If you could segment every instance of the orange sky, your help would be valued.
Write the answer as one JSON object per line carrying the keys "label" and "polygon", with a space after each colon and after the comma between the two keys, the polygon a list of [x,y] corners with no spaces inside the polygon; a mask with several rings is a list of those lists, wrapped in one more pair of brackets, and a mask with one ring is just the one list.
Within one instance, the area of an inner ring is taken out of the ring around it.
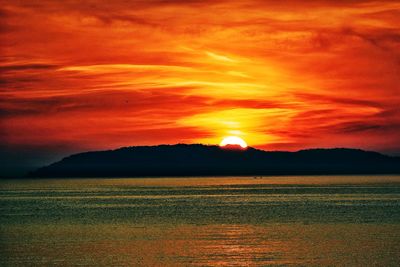
{"label": "orange sky", "polygon": [[123,146],[166,143],[202,143],[217,144],[225,135],[239,135],[251,146],[274,150],[293,150],[315,147],[353,147],[395,153],[400,151],[400,1],[341,1],[337,0],[303,1],[182,1],[152,0],[130,1],[56,1],[48,0],[34,1],[0,0],[1,49],[0,138],[2,148],[7,150],[20,148],[62,152],[113,148]]}

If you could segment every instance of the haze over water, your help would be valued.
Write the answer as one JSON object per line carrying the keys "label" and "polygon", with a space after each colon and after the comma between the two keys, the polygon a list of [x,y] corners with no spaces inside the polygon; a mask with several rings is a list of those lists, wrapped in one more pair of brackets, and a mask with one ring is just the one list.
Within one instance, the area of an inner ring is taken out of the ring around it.
{"label": "haze over water", "polygon": [[321,266],[397,266],[400,262],[400,176],[300,176],[296,177],[233,177],[211,178],[110,179],[0,180],[0,266],[72,266],[81,265],[104,266],[264,266],[268,265]]}

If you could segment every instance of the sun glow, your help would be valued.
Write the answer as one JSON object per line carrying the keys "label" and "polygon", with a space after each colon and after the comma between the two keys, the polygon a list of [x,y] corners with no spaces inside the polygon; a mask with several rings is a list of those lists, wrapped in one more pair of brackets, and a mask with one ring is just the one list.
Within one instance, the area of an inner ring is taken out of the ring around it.
{"label": "sun glow", "polygon": [[241,147],[241,148],[245,148],[247,147],[247,143],[241,138],[236,136],[228,136],[230,137],[226,137],[221,141],[220,146],[223,147],[230,145],[237,145]]}
{"label": "sun glow", "polygon": [[[400,114],[396,104],[400,102],[398,91],[400,15],[400,1],[271,1],[195,1],[112,1],[55,1],[40,1],[40,4],[30,5],[26,1],[4,0],[1,7],[1,20],[6,30],[1,33],[1,54],[0,70],[3,83],[8,85],[0,93],[0,108],[7,116],[1,116],[0,153],[9,154],[8,149],[34,148],[34,155],[65,155],[75,151],[113,149],[121,146],[186,143],[220,144],[222,137],[238,136],[257,149],[294,151],[312,147],[352,147],[396,153],[400,150],[399,126]],[[31,160],[28,152],[23,159]],[[91,2],[96,2],[96,7],[91,9]]]}

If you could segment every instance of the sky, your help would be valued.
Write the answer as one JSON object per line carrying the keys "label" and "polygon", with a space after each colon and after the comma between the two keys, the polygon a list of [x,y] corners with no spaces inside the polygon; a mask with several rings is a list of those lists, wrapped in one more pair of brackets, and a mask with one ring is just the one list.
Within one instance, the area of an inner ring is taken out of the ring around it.
{"label": "sky", "polygon": [[137,0],[89,1],[70,0],[60,1],[45,0],[37,1],[0,0],[0,157],[8,173],[20,171],[57,160],[69,154],[82,151],[111,149],[126,146],[186,143],[218,144],[224,136],[234,135],[243,138],[250,146],[266,150],[282,150],[293,151],[310,148],[350,147],[377,151],[388,154],[400,154],[400,1],[339,0],[289,1],[262,0],[256,1]]}

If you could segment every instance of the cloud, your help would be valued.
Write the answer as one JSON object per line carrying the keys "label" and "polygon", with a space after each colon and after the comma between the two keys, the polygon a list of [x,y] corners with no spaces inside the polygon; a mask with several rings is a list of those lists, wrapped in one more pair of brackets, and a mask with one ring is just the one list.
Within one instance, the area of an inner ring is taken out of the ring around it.
{"label": "cloud", "polygon": [[133,145],[184,142],[216,143],[224,135],[234,132],[241,135],[250,145],[270,149],[298,149],[310,147],[347,146],[389,151],[399,147],[399,80],[400,4],[395,1],[268,1],[121,1],[14,1],[2,0],[0,12],[2,52],[0,69],[2,89],[0,93],[1,143],[13,147],[36,145],[67,152],[88,149]]}
{"label": "cloud", "polygon": [[54,69],[58,66],[54,65],[46,64],[41,64],[37,63],[35,64],[29,64],[11,65],[0,65],[0,72],[20,71],[33,70],[43,70]]}
{"label": "cloud", "polygon": [[307,101],[323,103],[327,103],[338,104],[354,106],[360,106],[376,108],[381,108],[382,106],[381,102],[371,100],[359,99],[340,97],[333,95],[323,95],[319,94],[303,93],[294,93],[294,95],[298,98],[304,100],[302,101]]}

